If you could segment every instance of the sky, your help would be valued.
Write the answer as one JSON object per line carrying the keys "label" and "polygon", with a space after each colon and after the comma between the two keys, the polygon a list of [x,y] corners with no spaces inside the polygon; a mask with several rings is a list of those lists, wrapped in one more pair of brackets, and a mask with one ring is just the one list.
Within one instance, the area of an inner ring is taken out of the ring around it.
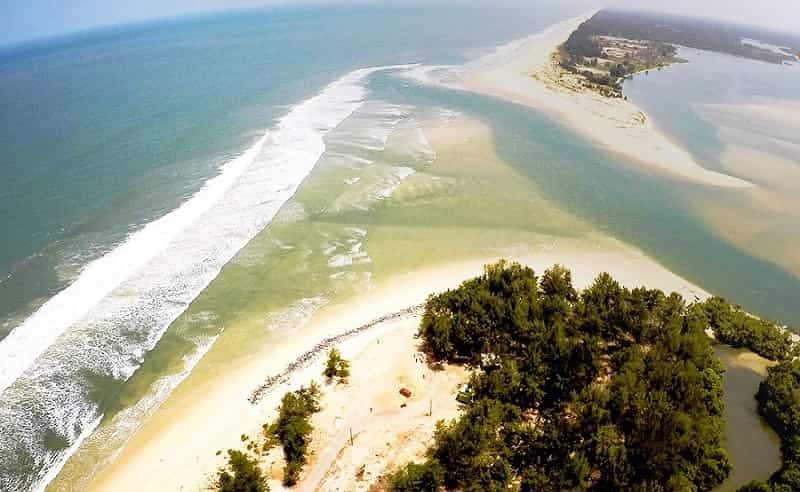
{"label": "sky", "polygon": [[[238,8],[249,8],[279,4],[286,5],[296,5],[308,0],[0,0],[0,45],[13,44],[34,39],[104,26],[175,16]],[[576,3],[590,7],[599,7],[604,5],[629,6],[730,20],[769,27],[800,34],[800,0],[572,0]],[[315,3],[333,4],[342,3],[407,3],[407,0],[311,0]],[[450,4],[468,2],[497,4],[498,0],[428,0],[433,2]],[[525,6],[527,0],[501,0]]]}

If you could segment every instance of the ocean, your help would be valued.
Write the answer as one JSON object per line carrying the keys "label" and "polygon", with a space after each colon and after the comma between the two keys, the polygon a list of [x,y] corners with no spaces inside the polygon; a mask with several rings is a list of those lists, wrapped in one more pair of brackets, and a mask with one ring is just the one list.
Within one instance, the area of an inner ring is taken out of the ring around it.
{"label": "ocean", "polygon": [[258,10],[171,20],[94,31],[0,50],[0,170],[0,229],[4,231],[0,253],[0,490],[41,489],[85,435],[99,422],[99,405],[139,368],[167,328],[233,255],[266,225],[312,169],[324,149],[323,136],[365,103],[367,68],[412,63],[458,63],[484,50],[541,28],[576,9],[540,6],[536,9],[354,8]]}
{"label": "ocean", "polygon": [[[562,210],[594,229],[638,247],[679,274],[764,316],[800,326],[796,297],[800,278],[788,244],[798,224],[788,191],[772,201],[770,230],[757,229],[765,215],[762,196],[709,190],[653,174],[581,140],[553,118],[519,106],[418,82],[433,67],[460,65],[581,11],[578,7],[541,2],[524,8],[369,7],[255,10],[112,28],[0,50],[0,170],[0,227],[4,232],[0,255],[0,490],[41,490],[50,483],[53,490],[79,490],[117,452],[134,430],[191,374],[198,381],[221,365],[251,354],[274,338],[291,336],[321,307],[367,289],[380,276],[444,258],[465,257],[496,242],[511,245],[546,237],[579,237],[586,232],[550,209]],[[789,99],[797,70],[780,79],[756,67],[723,102],[715,90],[684,105],[669,104],[679,95],[667,76],[724,84],[727,70],[743,61],[724,57],[716,64],[693,62],[633,79],[625,88],[656,122],[707,166],[750,178],[759,173],[731,164],[720,128],[734,126],[720,104],[734,101],[769,79],[782,87],[769,95]],[[437,156],[425,138],[423,123],[446,122],[463,114],[493,128],[495,153],[528,180],[547,204],[531,210],[528,197],[512,207],[497,206],[512,183],[498,183],[498,190],[472,189],[467,199],[452,192],[470,156]],[[726,215],[711,213],[719,203],[755,231],[748,242],[740,240]],[[451,175],[433,175],[431,164],[446,157],[455,164]],[[425,206],[424,223],[399,205]],[[783,247],[761,248],[759,236]]]}

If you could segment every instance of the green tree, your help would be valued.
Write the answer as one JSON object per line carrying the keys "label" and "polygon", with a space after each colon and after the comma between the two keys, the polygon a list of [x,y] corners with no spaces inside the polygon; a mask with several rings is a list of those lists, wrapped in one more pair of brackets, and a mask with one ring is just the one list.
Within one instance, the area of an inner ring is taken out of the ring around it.
{"label": "green tree", "polygon": [[339,350],[335,348],[331,348],[328,354],[328,356],[323,374],[329,381],[333,380],[335,378],[341,382],[346,380],[350,375],[350,362],[342,358]]}
{"label": "green tree", "polygon": [[781,361],[788,360],[798,355],[798,346],[792,341],[790,333],[783,329],[773,322],[756,318],[743,311],[737,306],[731,306],[725,299],[714,297],[709,299],[702,305],[706,313],[709,326],[719,340],[735,347],[745,347],[771,360]]}
{"label": "green tree", "polygon": [[387,487],[390,492],[437,492],[443,487],[443,477],[444,473],[440,465],[434,461],[429,461],[422,464],[410,463],[394,473],[387,480]]}
{"label": "green tree", "polygon": [[268,441],[275,438],[281,443],[284,453],[286,464],[284,471],[284,484],[290,486],[295,484],[306,461],[306,454],[310,439],[312,428],[310,419],[312,414],[320,410],[319,402],[320,390],[316,383],[312,382],[309,387],[301,387],[298,391],[286,393],[282,399],[276,422],[264,430]]}
{"label": "green tree", "polygon": [[783,466],[768,480],[772,491],[777,492],[800,490],[800,359],[783,362],[769,369],[767,378],[760,384],[756,397],[760,414],[781,438],[781,443],[783,458]]}
{"label": "green tree", "polygon": [[704,307],[688,306],[679,295],[643,288],[625,289],[608,274],[601,274],[579,295],[573,288],[569,271],[556,265],[538,279],[532,270],[517,264],[501,262],[486,267],[483,275],[453,290],[428,298],[420,329],[423,348],[434,360],[465,364],[474,369],[466,389],[458,399],[466,408],[460,419],[438,426],[428,460],[442,467],[445,488],[469,490],[502,490],[516,481],[521,490],[710,490],[723,481],[732,469],[722,445],[722,369],[704,333],[711,316]]}
{"label": "green tree", "polygon": [[266,479],[261,470],[257,461],[244,453],[236,450],[229,450],[226,466],[219,469],[213,484],[213,490],[220,492],[268,492],[269,488]]}
{"label": "green tree", "polygon": [[751,481],[738,489],[737,492],[773,492],[773,489],[768,483],[759,481]]}

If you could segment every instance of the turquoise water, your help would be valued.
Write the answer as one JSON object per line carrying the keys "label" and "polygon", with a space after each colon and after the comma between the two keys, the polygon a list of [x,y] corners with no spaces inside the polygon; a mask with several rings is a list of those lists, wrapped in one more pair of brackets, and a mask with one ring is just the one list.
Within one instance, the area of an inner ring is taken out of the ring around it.
{"label": "turquoise water", "polygon": [[[0,170],[0,226],[6,233],[0,247],[0,427],[0,490],[29,490],[44,485],[101,418],[101,413],[144,364],[156,375],[163,361],[153,355],[159,344],[182,348],[172,322],[246,243],[264,228],[307,176],[328,143],[332,159],[367,159],[397,126],[411,124],[417,108],[443,108],[477,117],[494,128],[498,155],[525,173],[549,200],[605,232],[637,246],[679,274],[762,315],[800,325],[796,296],[800,280],[780,265],[760,258],[717,235],[684,199],[687,193],[706,193],[705,189],[640,172],[637,167],[593,147],[539,112],[488,98],[419,85],[396,75],[406,69],[356,70],[405,64],[454,65],[478,57],[497,45],[530,34],[580,10],[542,3],[534,8],[366,8],[253,11],[110,29],[0,51]],[[717,169],[724,144],[714,137],[714,125],[677,105],[655,102],[646,107],[692,151]],[[360,248],[359,231],[344,230],[352,236],[337,241],[349,248]],[[191,333],[193,346],[208,346],[214,337]],[[363,252],[352,250],[328,261],[351,261]],[[672,89],[652,87],[642,92],[659,94]],[[741,80],[741,88],[761,83],[756,79]],[[191,321],[213,326],[213,317]],[[658,105],[676,113],[656,114]]]}
{"label": "turquoise water", "polygon": [[352,73],[357,68],[412,63],[457,63],[481,55],[486,49],[540,29],[578,10],[568,6],[544,6],[531,9],[417,7],[259,10],[107,29],[0,50],[0,171],[0,227],[4,232],[0,248],[0,475],[0,490],[26,490],[44,485],[98,420],[97,409],[145,360],[166,329],[240,247],[264,227],[313,166],[323,146],[322,135],[340,123],[367,98],[365,73]]}
{"label": "turquoise water", "polygon": [[523,35],[554,21],[563,10],[544,8],[517,11],[460,9],[457,14],[447,9],[360,9],[340,10],[288,10],[253,12],[107,30],[0,52],[0,138],[3,179],[0,185],[0,227],[14,236],[0,244],[0,338],[40,302],[69,283],[85,263],[103,254],[134,230],[173,209],[195,191],[228,160],[242,152],[289,106],[314,94],[336,77],[358,67],[423,61],[431,63],[456,62],[482,48]]}

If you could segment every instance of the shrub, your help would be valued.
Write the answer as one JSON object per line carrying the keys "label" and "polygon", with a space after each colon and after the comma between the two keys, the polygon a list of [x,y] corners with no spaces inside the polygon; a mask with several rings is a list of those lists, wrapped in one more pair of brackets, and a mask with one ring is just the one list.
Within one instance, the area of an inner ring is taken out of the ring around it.
{"label": "shrub", "polygon": [[268,492],[269,488],[265,477],[262,473],[257,461],[244,453],[236,450],[228,450],[228,457],[226,466],[219,469],[215,480],[213,484],[212,489],[218,492]]}

